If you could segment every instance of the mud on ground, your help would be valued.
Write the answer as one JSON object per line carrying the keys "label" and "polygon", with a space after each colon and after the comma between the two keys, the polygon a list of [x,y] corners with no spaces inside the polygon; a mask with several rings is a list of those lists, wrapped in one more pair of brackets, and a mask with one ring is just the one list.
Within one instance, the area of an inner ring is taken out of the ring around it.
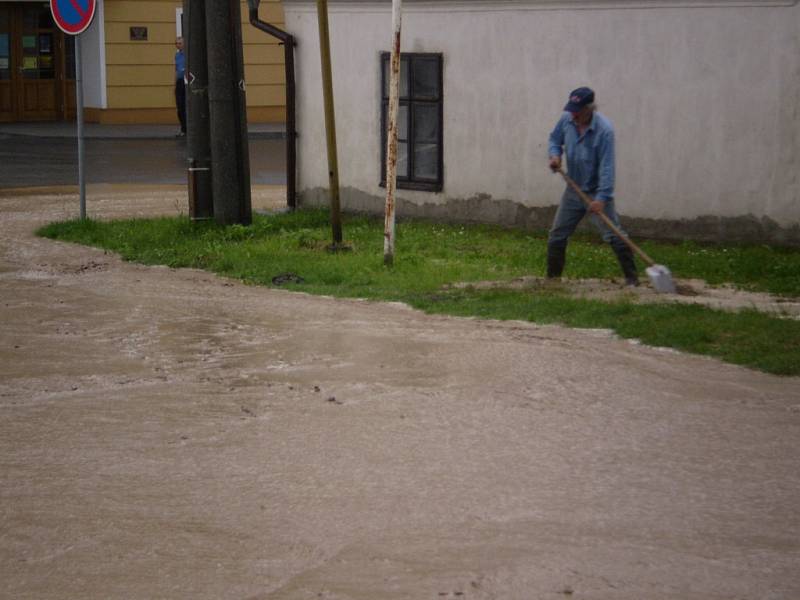
{"label": "mud on ground", "polygon": [[[474,599],[792,599],[800,597],[800,379],[771,376],[710,359],[636,345],[599,331],[424,315],[397,304],[334,299],[244,285],[203,272],[136,265],[99,250],[36,238],[32,231],[47,221],[75,216],[77,199],[54,192],[0,197],[0,598],[23,598]],[[186,203],[181,189],[90,188],[89,213],[95,217],[176,214]],[[266,189],[254,206],[280,206],[281,190]]]}
{"label": "mud on ground", "polygon": [[451,287],[460,288],[472,287],[477,289],[496,288],[538,290],[563,293],[578,298],[594,299],[608,302],[623,301],[638,303],[667,303],[698,304],[720,310],[736,311],[749,309],[768,313],[775,316],[796,319],[800,318],[800,301],[769,294],[745,291],[730,285],[713,286],[700,279],[682,279],[672,276],[677,290],[675,294],[658,293],[648,280],[646,275],[642,274],[640,285],[636,287],[626,286],[624,280],[582,279],[561,278],[556,280],[550,280],[538,277],[522,277],[509,281],[487,281],[475,283],[461,283]]}

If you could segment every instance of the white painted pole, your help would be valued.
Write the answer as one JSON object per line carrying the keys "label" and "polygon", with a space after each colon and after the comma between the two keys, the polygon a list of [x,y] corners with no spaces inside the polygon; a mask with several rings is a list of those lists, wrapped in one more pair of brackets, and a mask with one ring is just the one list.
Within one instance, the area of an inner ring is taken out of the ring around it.
{"label": "white painted pole", "polygon": [[80,220],[86,219],[85,159],[84,138],[83,98],[82,75],[81,42],[81,35],[75,35],[75,57],[76,79],[76,113],[77,127],[78,149],[78,169],[79,191]]}
{"label": "white painted pole", "polygon": [[392,265],[394,260],[395,216],[395,198],[397,163],[397,124],[399,104],[401,22],[401,6],[402,0],[392,0],[392,25],[393,31],[390,70],[386,167],[386,194],[384,244],[384,264],[388,266]]}

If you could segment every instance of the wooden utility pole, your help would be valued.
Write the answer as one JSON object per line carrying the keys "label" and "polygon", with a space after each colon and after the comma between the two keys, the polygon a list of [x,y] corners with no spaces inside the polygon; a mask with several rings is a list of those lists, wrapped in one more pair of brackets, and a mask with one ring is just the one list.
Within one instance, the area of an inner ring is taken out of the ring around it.
{"label": "wooden utility pole", "polygon": [[187,151],[189,194],[189,215],[192,220],[206,220],[214,217],[213,195],[211,177],[211,155],[210,122],[208,95],[208,68],[205,5],[205,0],[184,0],[184,52],[186,56],[186,81]]}
{"label": "wooden utility pole", "polygon": [[208,66],[208,97],[210,121],[210,143],[212,166],[211,174],[214,218],[222,225],[235,224],[250,225],[252,217],[249,163],[240,5],[238,0],[206,0],[205,7]]}
{"label": "wooden utility pole", "polygon": [[317,5],[320,45],[322,76],[324,104],[329,175],[332,232],[333,238],[333,247],[337,248],[342,245],[342,231],[339,194],[338,163],[336,145],[335,119],[329,34],[327,0],[317,0]]}
{"label": "wooden utility pole", "polygon": [[392,7],[392,25],[393,31],[390,69],[388,119],[386,173],[386,193],[384,243],[384,264],[388,266],[392,265],[394,260],[395,216],[396,202],[395,198],[397,163],[397,122],[399,106],[400,54],[401,32],[401,0],[393,0]]}

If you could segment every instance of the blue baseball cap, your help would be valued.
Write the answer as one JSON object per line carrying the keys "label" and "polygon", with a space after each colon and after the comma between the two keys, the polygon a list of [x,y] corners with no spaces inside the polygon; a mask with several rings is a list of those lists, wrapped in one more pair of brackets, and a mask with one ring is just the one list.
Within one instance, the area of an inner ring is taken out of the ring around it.
{"label": "blue baseball cap", "polygon": [[578,112],[586,106],[594,102],[595,96],[594,91],[587,87],[580,87],[571,92],[570,94],[568,103],[564,106],[564,111],[571,112]]}

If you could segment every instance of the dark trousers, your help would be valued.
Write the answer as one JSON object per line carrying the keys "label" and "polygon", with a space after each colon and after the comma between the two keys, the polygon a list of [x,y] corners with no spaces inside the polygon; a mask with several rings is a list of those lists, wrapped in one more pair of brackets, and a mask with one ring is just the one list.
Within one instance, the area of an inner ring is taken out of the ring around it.
{"label": "dark trousers", "polygon": [[[561,277],[565,262],[565,253],[568,240],[581,220],[588,212],[586,207],[580,198],[569,186],[564,193],[549,234],[548,243],[548,262],[547,273],[548,277]],[[638,280],[635,262],[630,248],[616,235],[605,224],[597,215],[590,213],[590,219],[602,236],[603,240],[611,245],[619,261],[627,283],[633,285],[638,285]],[[623,235],[627,235],[620,227],[619,218],[614,208],[613,200],[604,203],[604,213]]]}
{"label": "dark trousers", "polygon": [[181,132],[186,133],[186,100],[185,83],[183,78],[178,78],[175,83],[175,99],[177,111],[177,115],[180,123]]}

